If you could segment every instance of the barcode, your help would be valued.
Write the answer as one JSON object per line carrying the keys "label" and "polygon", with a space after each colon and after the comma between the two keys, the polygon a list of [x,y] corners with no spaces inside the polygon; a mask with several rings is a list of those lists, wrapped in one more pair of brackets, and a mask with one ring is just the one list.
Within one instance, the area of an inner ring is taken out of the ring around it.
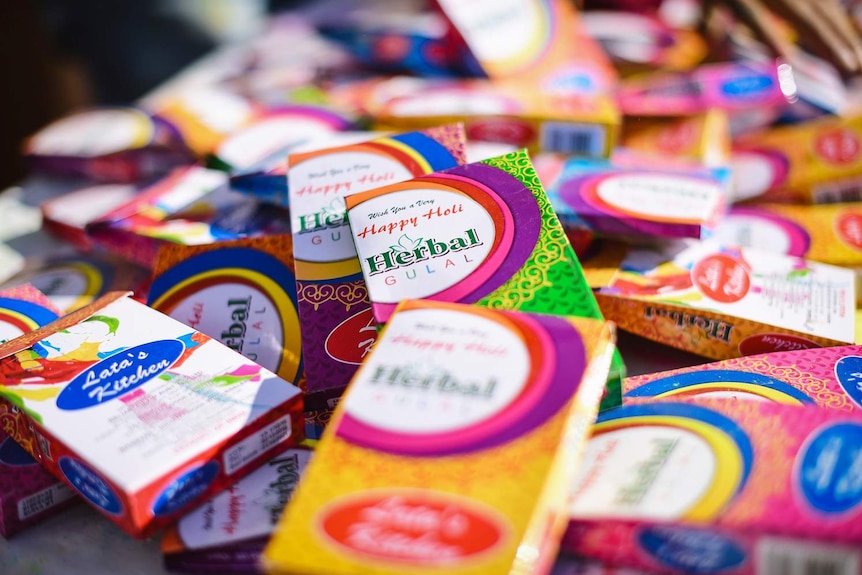
{"label": "barcode", "polygon": [[759,542],[757,552],[757,568],[756,575],[862,575],[862,554],[859,550],[833,545],[806,542],[797,540],[766,538]]}
{"label": "barcode", "polygon": [[18,514],[19,520],[23,521],[37,514],[61,503],[69,499],[74,496],[74,492],[64,484],[59,483],[18,501]]}
{"label": "barcode", "polygon": [[862,200],[862,179],[856,178],[849,178],[844,180],[834,181],[813,187],[812,192],[812,201],[819,204],[834,203],[842,203]]}
{"label": "barcode", "polygon": [[559,152],[571,154],[597,157],[605,154],[605,128],[600,125],[559,122],[545,122],[541,128],[541,148],[545,151]]}
{"label": "barcode", "polygon": [[226,475],[231,475],[264,452],[284,441],[290,437],[292,432],[290,415],[281,418],[266,426],[256,433],[244,439],[224,452],[224,467]]}

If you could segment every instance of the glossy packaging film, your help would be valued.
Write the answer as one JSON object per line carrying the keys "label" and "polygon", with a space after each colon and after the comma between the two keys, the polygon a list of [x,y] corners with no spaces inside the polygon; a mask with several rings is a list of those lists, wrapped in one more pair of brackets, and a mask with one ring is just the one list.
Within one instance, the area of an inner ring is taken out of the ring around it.
{"label": "glossy packaging film", "polygon": [[354,377],[316,449],[315,455],[264,554],[264,568],[271,573],[445,573],[449,574],[542,573],[551,566],[566,519],[565,504],[587,428],[594,419],[612,356],[610,325],[597,320],[492,310],[475,306],[414,300],[403,302],[387,324],[372,351]]}
{"label": "glossy packaging film", "polygon": [[[74,492],[40,466],[30,453],[14,441],[10,435],[16,435],[17,416],[11,407],[2,403],[0,407],[0,535],[8,537],[74,502]],[[44,295],[29,284],[0,291],[0,344],[57,319],[59,312]]]}
{"label": "glossy packaging film", "polygon": [[15,414],[12,437],[32,454],[45,468],[68,484],[86,501],[134,537],[145,537],[179,517],[186,509],[245,476],[280,451],[303,438],[301,390],[211,338],[128,297],[128,293],[114,292],[67,316],[0,346],[0,403]]}
{"label": "glossy packaging film", "polygon": [[[402,299],[422,299],[473,304],[498,309],[598,318],[602,317],[581,268],[526,152],[522,150],[349,196],[346,200],[351,230],[376,321],[384,324]],[[617,382],[611,381],[608,403],[619,404]],[[611,379],[622,377],[624,366],[616,356]]]}
{"label": "glossy packaging film", "polygon": [[618,566],[628,566],[656,573],[720,573],[730,575],[774,575],[800,572],[862,574],[862,473],[862,418],[858,413],[757,401],[738,401],[734,399],[699,398],[632,404],[602,413],[595,424],[578,480],[574,481],[570,511],[572,518],[562,548]]}
{"label": "glossy packaging film", "polygon": [[604,316],[622,329],[667,345],[713,359],[724,359],[757,353],[807,347],[818,347],[853,344],[855,335],[855,275],[853,270],[750,248],[726,247],[714,241],[690,242],[681,241],[630,250],[608,286],[598,289],[596,296]]}
{"label": "glossy packaging film", "polygon": [[345,197],[366,190],[463,164],[465,160],[463,128],[459,123],[427,130],[383,137],[356,144],[290,155],[288,179],[299,314],[305,358],[307,391],[306,408],[313,409],[332,407],[375,340],[377,331],[346,216]]}
{"label": "glossy packaging film", "polygon": [[220,572],[258,574],[260,556],[312,456],[311,447],[301,445],[281,452],[258,469],[181,518],[177,523],[166,530],[161,542],[165,566],[170,570],[195,573]]}

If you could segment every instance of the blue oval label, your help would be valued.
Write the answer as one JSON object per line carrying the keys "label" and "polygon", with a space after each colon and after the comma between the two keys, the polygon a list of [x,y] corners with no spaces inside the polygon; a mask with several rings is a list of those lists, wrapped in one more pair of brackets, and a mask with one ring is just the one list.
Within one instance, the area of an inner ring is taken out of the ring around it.
{"label": "blue oval label", "polygon": [[753,98],[761,96],[762,93],[767,91],[774,86],[774,81],[770,76],[764,75],[754,75],[732,78],[721,85],[721,92],[729,97],[740,98]]}
{"label": "blue oval label", "polygon": [[0,464],[19,467],[38,465],[38,462],[22,447],[10,437],[0,441]]}
{"label": "blue oval label", "polygon": [[92,407],[122,396],[161,374],[177,361],[186,347],[178,340],[158,340],[119,352],[99,362],[77,375],[62,391],[57,397],[56,404],[60,410],[76,410]]}
{"label": "blue oval label", "polygon": [[197,498],[207,490],[218,475],[220,467],[216,461],[210,461],[183,474],[171,484],[158,496],[153,505],[152,509],[155,516],[170,515],[181,510]]}
{"label": "blue oval label", "polygon": [[718,573],[736,568],[746,560],[746,554],[744,548],[729,537],[705,530],[664,526],[643,528],[638,535],[639,545],[663,566],[694,574]]}
{"label": "blue oval label", "polygon": [[842,358],[836,362],[834,370],[836,379],[844,391],[857,406],[862,408],[862,357],[858,356],[848,356]]}
{"label": "blue oval label", "polygon": [[116,492],[101,476],[88,466],[79,460],[64,456],[59,459],[59,467],[62,473],[75,489],[86,499],[94,505],[112,515],[122,515],[123,505],[120,498]]}
{"label": "blue oval label", "polygon": [[796,476],[801,494],[812,508],[826,514],[841,514],[853,510],[862,504],[862,425],[848,422],[831,425],[814,432],[807,440],[797,459]]}

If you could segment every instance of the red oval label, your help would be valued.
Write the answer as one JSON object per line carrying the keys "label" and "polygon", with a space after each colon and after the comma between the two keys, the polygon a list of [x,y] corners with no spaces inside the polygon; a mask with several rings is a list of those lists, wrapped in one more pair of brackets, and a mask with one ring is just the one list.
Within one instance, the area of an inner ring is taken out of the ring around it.
{"label": "red oval label", "polygon": [[808,339],[793,335],[778,333],[763,333],[749,336],[742,340],[738,347],[740,354],[744,356],[781,351],[791,351],[816,348],[821,347],[821,345]]}
{"label": "red oval label", "polygon": [[467,138],[482,141],[507,143],[517,146],[526,146],[535,139],[536,134],[534,129],[528,122],[510,118],[491,118],[482,120],[474,119],[467,125]]}
{"label": "red oval label", "polygon": [[324,349],[331,358],[342,363],[359,365],[369,352],[377,336],[377,327],[371,308],[366,308],[343,321],[330,332],[326,339]]}
{"label": "red oval label", "polygon": [[713,254],[697,262],[691,272],[692,281],[703,294],[716,301],[724,303],[732,303],[740,300],[748,293],[750,286],[750,277],[746,266],[740,261],[725,254]]}
{"label": "red oval label", "polygon": [[816,137],[814,144],[814,149],[820,158],[829,163],[833,164],[842,165],[851,163],[858,159],[860,154],[860,140],[856,133],[851,130],[844,128],[837,128],[824,131]]}
{"label": "red oval label", "polygon": [[840,240],[849,246],[858,250],[862,250],[862,213],[850,212],[843,212],[836,217],[835,224],[836,233]]}
{"label": "red oval label", "polygon": [[326,535],[341,548],[361,555],[383,560],[429,565],[466,560],[490,550],[503,543],[505,528],[492,510],[480,510],[475,502],[464,504],[459,499],[437,492],[422,490],[379,493],[358,498],[350,497],[342,502],[336,502],[323,512],[321,526]]}

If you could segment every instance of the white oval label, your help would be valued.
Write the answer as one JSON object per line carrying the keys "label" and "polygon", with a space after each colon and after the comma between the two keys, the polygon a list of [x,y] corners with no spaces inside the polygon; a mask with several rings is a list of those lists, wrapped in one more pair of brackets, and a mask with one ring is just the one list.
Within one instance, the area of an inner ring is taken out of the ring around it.
{"label": "white oval label", "polygon": [[143,146],[151,136],[152,130],[149,119],[141,113],[134,110],[124,109],[98,109],[72,115],[54,122],[39,132],[30,140],[29,151],[33,154],[51,156],[97,157],[128,149]]}
{"label": "white oval label", "polygon": [[600,182],[597,187],[597,195],[604,202],[625,212],[664,219],[688,219],[705,220],[711,218],[721,200],[722,192],[718,184],[695,179],[655,174],[639,173],[615,175]]}

